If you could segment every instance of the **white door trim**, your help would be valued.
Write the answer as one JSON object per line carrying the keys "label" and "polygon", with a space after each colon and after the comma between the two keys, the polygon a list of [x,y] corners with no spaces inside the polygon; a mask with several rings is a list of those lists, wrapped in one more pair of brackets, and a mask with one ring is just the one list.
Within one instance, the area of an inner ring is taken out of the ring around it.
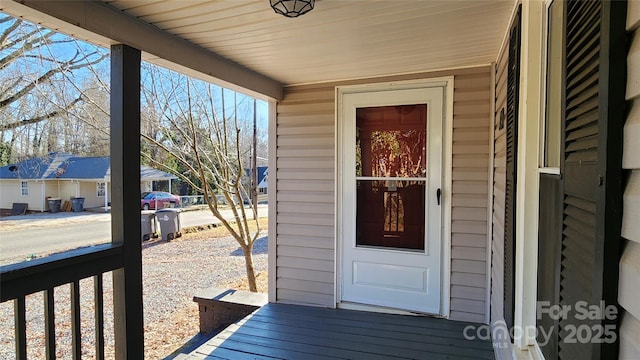
{"label": "white door trim", "polygon": [[446,318],[450,315],[451,254],[451,221],[452,157],[453,107],[454,81],[453,76],[428,79],[346,86],[336,87],[335,127],[335,154],[336,158],[335,179],[335,221],[336,225],[335,232],[335,261],[334,265],[335,281],[335,302],[339,308],[342,297],[341,289],[342,277],[341,265],[343,257],[341,247],[341,237],[343,226],[341,210],[339,204],[343,201],[340,199],[342,188],[342,174],[340,170],[343,166],[344,159],[341,154],[340,149],[344,140],[342,136],[341,126],[343,95],[346,94],[392,90],[414,89],[440,87],[444,88],[443,110],[444,114],[443,133],[442,204],[443,208],[442,217],[441,275],[441,298],[440,315]]}

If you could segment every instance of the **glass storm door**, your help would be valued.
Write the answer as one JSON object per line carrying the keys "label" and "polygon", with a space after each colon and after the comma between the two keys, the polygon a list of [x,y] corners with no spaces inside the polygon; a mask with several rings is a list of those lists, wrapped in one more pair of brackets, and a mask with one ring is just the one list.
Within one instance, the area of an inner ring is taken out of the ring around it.
{"label": "glass storm door", "polygon": [[342,264],[341,301],[352,302],[436,314],[440,314],[441,206],[443,91],[442,87],[400,90],[365,93],[344,94],[342,103],[341,170],[342,175],[340,191]]}

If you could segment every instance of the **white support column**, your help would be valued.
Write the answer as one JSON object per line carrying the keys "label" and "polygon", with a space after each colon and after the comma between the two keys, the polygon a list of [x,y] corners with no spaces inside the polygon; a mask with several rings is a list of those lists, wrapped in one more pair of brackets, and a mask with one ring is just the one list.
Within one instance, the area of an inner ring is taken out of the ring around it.
{"label": "white support column", "polygon": [[523,0],[522,5],[521,66],[520,83],[518,143],[518,159],[516,201],[516,230],[515,317],[514,321],[515,331],[514,345],[516,349],[525,350],[536,343],[536,335],[535,331],[536,319],[537,277],[538,225],[539,180],[538,176],[539,134],[541,115],[543,63],[544,0]]}
{"label": "white support column", "polygon": [[271,173],[271,181],[268,182],[268,240],[268,256],[270,260],[268,262],[268,294],[269,302],[277,302],[277,296],[276,292],[277,266],[276,262],[277,256],[277,239],[276,235],[277,217],[277,180],[276,176],[277,150],[277,101],[271,99],[268,103],[268,112],[269,116],[268,121],[268,167]]}
{"label": "white support column", "polygon": [[104,211],[107,212],[108,210],[108,200],[109,192],[108,190],[109,182],[105,181],[107,180],[105,178],[104,187],[105,188],[104,195]]}
{"label": "white support column", "polygon": [[495,155],[495,129],[496,97],[496,75],[497,63],[491,63],[491,89],[490,106],[491,110],[489,120],[489,157],[488,172],[489,176],[488,181],[488,197],[487,226],[486,264],[486,272],[487,276],[486,283],[485,306],[485,323],[491,324],[491,297],[492,275],[492,249],[493,233],[494,177]]}
{"label": "white support column", "polygon": [[47,203],[46,196],[46,190],[45,181],[43,180],[41,180],[41,191],[42,205],[41,212],[44,212],[46,208],[46,201]]}

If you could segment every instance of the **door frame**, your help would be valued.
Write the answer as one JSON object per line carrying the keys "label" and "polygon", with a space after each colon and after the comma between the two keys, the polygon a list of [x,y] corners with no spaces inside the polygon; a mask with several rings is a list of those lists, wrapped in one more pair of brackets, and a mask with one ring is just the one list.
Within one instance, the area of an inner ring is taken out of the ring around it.
{"label": "door frame", "polygon": [[444,88],[442,133],[443,138],[442,147],[442,217],[440,267],[441,272],[440,287],[440,316],[448,318],[450,314],[451,253],[451,201],[452,179],[452,144],[454,76],[447,76],[427,79],[344,86],[338,86],[335,90],[336,101],[335,116],[335,156],[336,160],[335,177],[335,220],[336,226],[335,241],[334,286],[335,302],[337,307],[355,307],[359,309],[378,311],[398,312],[374,306],[364,305],[350,306],[350,303],[342,303],[342,263],[343,259],[342,248],[342,235],[344,228],[342,209],[342,191],[344,158],[341,154],[344,141],[342,129],[342,114],[343,96],[347,94],[440,87]]}

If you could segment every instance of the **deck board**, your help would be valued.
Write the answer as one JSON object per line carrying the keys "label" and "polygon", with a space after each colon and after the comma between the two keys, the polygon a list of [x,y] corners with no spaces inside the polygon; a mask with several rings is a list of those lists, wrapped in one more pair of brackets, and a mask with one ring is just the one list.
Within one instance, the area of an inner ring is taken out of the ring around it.
{"label": "deck board", "polygon": [[[360,335],[372,338],[377,343],[382,339],[396,341],[418,342],[418,344],[444,344],[484,350],[490,350],[492,345],[484,342],[469,341],[464,339],[460,336],[463,330],[457,331],[444,329],[415,327],[408,325],[400,325],[325,318],[320,324],[313,317],[296,315],[276,317],[270,317],[257,314],[252,317],[252,324],[263,322],[273,325],[291,326],[298,331],[319,332],[323,331],[337,334],[341,336]],[[376,328],[375,334],[371,332],[370,328]]]}
{"label": "deck board", "polygon": [[494,359],[493,349],[490,341],[466,340],[463,332],[466,326],[474,324],[420,316],[407,316],[357,311],[278,304],[268,304],[247,317],[235,323],[208,341],[190,354],[189,359],[306,359]]}
{"label": "deck board", "polygon": [[283,323],[281,319],[266,319],[270,321],[262,326],[263,319],[258,316],[254,316],[251,323],[246,325],[250,327],[258,327],[267,330],[271,329],[284,332],[293,331],[298,334],[301,331],[305,332],[315,333],[319,336],[347,338],[346,337],[362,342],[378,344],[383,343],[387,344],[400,343],[407,343],[407,346],[413,346],[418,348],[422,348],[431,344],[443,344],[490,350],[491,346],[485,346],[466,343],[469,341],[452,338],[446,336],[455,336],[459,333],[447,332],[449,333],[439,333],[435,330],[428,334],[409,332],[410,328],[400,328],[396,331],[378,328],[376,332],[372,333],[369,329],[365,327],[341,326],[337,328],[331,324],[322,323],[320,324],[309,322],[300,322],[293,324],[286,322]]}

